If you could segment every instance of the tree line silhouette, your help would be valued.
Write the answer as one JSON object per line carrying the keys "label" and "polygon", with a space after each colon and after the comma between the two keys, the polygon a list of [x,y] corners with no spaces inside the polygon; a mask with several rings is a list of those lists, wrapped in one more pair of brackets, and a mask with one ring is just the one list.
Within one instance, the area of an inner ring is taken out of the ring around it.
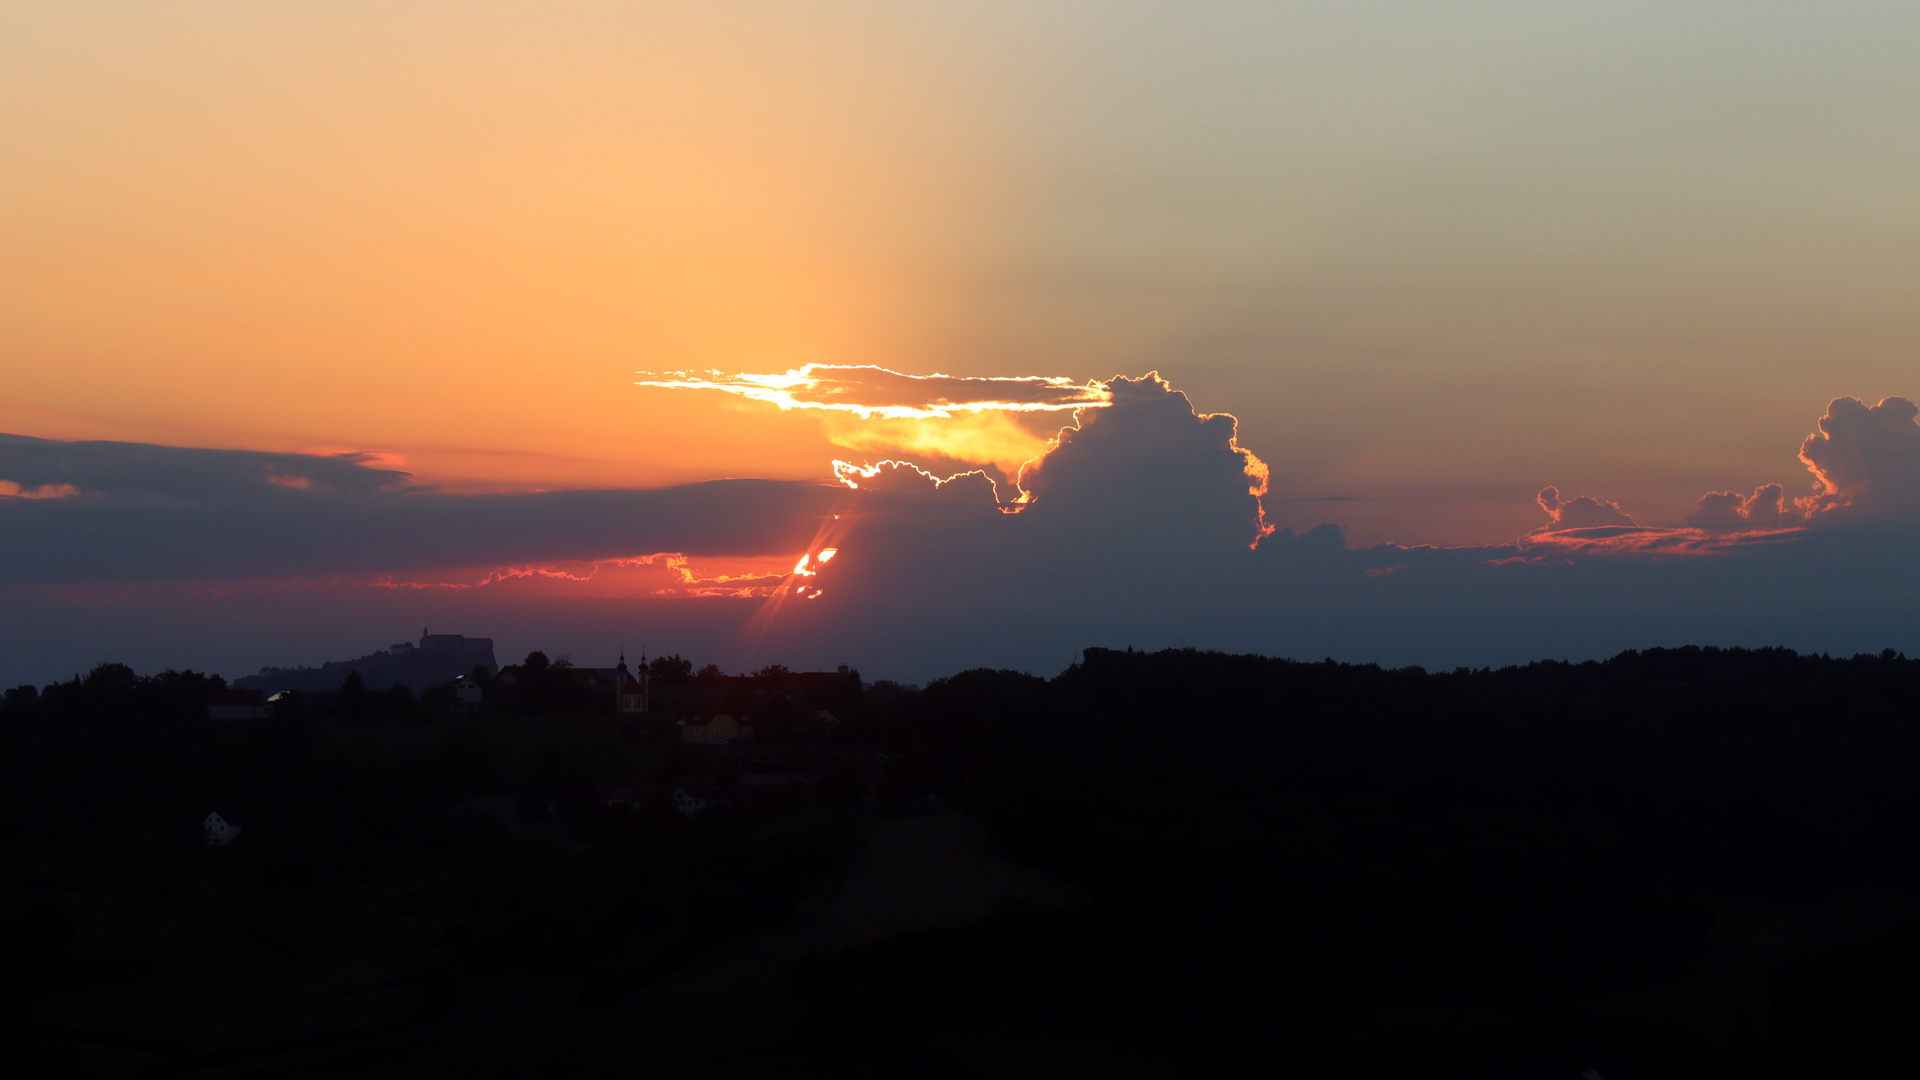
{"label": "tree line silhouette", "polygon": [[[792,985],[809,1018],[802,1050],[832,1055],[910,1023],[1110,1023],[1193,1048],[1188,1075],[1233,1075],[1292,1061],[1307,1075],[1449,1074],[1546,1075],[1573,1046],[1611,1080],[1643,1074],[1664,1052],[1657,1023],[1579,1004],[1689,983],[1715,957],[1713,896],[1747,897],[1795,910],[1876,891],[1919,902],[1920,662],[1892,651],[1852,657],[1692,647],[1626,652],[1604,661],[1435,672],[1203,652],[1092,649],[1057,677],[973,669],[916,689],[828,672],[782,707],[803,718],[829,700],[841,723],[811,737],[882,749],[887,771],[869,792],[866,814],[924,813],[930,799],[955,804],[987,827],[1002,853],[1076,882],[1087,902],[1056,911],[1010,906],[979,925],[924,930],[801,961]],[[8,691],[0,729],[0,841],[109,853],[194,843],[187,826],[217,806],[249,830],[223,858],[265,891],[392,887],[395,918],[415,919],[436,960],[435,1008],[455,1008],[469,980],[501,971],[576,981],[583,1003],[616,999],[729,936],[781,924],[805,894],[850,864],[858,833],[844,801],[799,795],[692,824],[663,809],[558,822],[529,838],[453,808],[536,785],[671,784],[706,767],[715,751],[615,720],[580,728],[540,696],[503,701],[485,729],[408,695],[350,689],[253,725],[194,723],[219,676],[103,665],[66,683]],[[1906,1018],[1920,1013],[1920,930],[1911,924],[1775,966],[1751,1042],[1761,1076],[1912,1075]],[[76,932],[72,910],[45,898],[0,912],[0,933],[22,959],[17,994],[64,971]],[[731,677],[672,656],[650,662],[656,688],[766,708],[805,679],[778,667]],[[1526,1018],[1442,1038],[1387,1018],[1441,1006]],[[1538,1002],[1572,1003],[1541,1020]]]}

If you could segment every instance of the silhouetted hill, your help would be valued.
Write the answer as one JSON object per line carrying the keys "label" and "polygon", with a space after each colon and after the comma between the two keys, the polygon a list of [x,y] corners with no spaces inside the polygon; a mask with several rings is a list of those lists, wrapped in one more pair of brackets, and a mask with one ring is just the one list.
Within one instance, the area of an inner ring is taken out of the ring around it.
{"label": "silhouetted hill", "polygon": [[338,689],[350,673],[358,671],[367,690],[376,691],[403,684],[418,693],[484,667],[489,676],[498,671],[491,638],[470,638],[455,634],[430,634],[424,631],[418,643],[401,642],[353,660],[326,662],[319,667],[263,668],[258,674],[234,680],[234,687],[267,691],[294,690],[311,693]]}

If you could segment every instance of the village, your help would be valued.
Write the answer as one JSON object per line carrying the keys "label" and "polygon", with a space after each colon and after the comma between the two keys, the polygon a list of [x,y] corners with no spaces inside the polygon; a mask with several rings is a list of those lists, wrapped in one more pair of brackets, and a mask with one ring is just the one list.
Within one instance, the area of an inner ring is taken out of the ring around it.
{"label": "village", "polygon": [[[0,818],[11,865],[36,883],[29,906],[10,909],[0,880],[0,941],[21,940],[15,974],[37,986],[32,1014],[60,1033],[48,1053],[75,1075],[135,1075],[161,1060],[178,1076],[237,1060],[275,1076],[292,1061],[339,1061],[332,1051],[280,1050],[278,1040],[350,1030],[349,1051],[440,1055],[440,1039],[485,1040],[490,1016],[524,1032],[614,1004],[635,1017],[572,1043],[582,1054],[623,1030],[652,1031],[656,1061],[704,1057],[722,1030],[648,1003],[667,997],[748,998],[785,986],[802,956],[931,926],[967,925],[1019,895],[1057,906],[1076,898],[1071,887],[1006,865],[978,826],[930,791],[924,771],[882,749],[873,721],[911,690],[863,683],[857,671],[722,673],[669,656],[588,668],[537,653],[499,668],[484,654],[471,669],[412,691],[401,668],[347,663],[334,689],[238,687],[192,671],[143,676],[109,663],[67,683],[9,691],[0,719],[11,762],[36,762],[5,787]],[[425,635],[402,660],[429,653],[470,661],[478,650],[451,635]],[[101,979],[116,981],[115,1005],[100,1008]],[[236,979],[253,987],[243,1001],[223,1000]],[[462,1071],[493,1074],[476,1057]]]}
{"label": "village", "polygon": [[[499,793],[465,800],[461,809],[498,817],[511,830],[585,811],[642,811],[666,806],[685,819],[737,806],[749,809],[789,804],[804,789],[841,808],[874,805],[885,779],[887,755],[876,747],[849,740],[841,714],[859,703],[866,689],[857,671],[795,672],[774,664],[752,674],[727,675],[711,664],[698,671],[677,655],[628,662],[623,650],[611,667],[582,666],[535,651],[518,663],[496,666],[491,639],[423,631],[418,643],[399,643],[356,660],[330,662],[318,668],[270,669],[208,692],[206,716],[212,720],[275,722],[303,716],[354,713],[364,707],[472,720],[511,715],[526,723],[551,723],[561,718],[619,717],[622,736],[647,745],[680,744],[687,749],[667,757],[679,774],[638,775],[610,770],[577,782],[529,781],[510,799]],[[208,843],[226,843],[238,829],[222,820],[218,829],[208,826]]]}

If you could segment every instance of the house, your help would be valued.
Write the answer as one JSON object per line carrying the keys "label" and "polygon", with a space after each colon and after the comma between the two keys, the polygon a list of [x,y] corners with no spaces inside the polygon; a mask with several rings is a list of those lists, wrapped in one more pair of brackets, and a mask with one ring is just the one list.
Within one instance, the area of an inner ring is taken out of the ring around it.
{"label": "house", "polygon": [[731,714],[720,713],[705,720],[697,715],[681,719],[677,724],[683,742],[691,743],[724,745],[738,740],[752,740],[753,729],[747,716],[743,715],[736,720]]}
{"label": "house", "polygon": [[228,823],[216,812],[211,812],[203,822],[203,834],[206,845],[211,846],[225,845],[233,840],[241,831],[239,826]]}
{"label": "house", "polygon": [[263,691],[258,689],[229,689],[211,691],[208,696],[207,715],[209,719],[260,719],[270,715],[267,700]]}
{"label": "house", "polygon": [[455,703],[463,711],[477,711],[482,703],[484,692],[483,686],[470,675],[463,675],[454,680],[453,687]]}

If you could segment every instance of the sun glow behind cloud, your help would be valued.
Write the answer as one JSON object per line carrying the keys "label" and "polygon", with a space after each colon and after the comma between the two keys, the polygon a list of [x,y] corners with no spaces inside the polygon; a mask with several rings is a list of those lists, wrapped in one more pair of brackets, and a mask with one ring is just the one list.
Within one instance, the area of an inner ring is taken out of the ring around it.
{"label": "sun glow behind cloud", "polygon": [[864,419],[947,419],[963,413],[1060,412],[1108,404],[1109,398],[1103,384],[1080,384],[1061,377],[959,377],[941,374],[922,376],[908,375],[880,367],[810,364],[778,374],[708,372],[640,372],[653,377],[638,381],[637,385],[660,388],[716,390],[774,404],[783,409],[815,409],[852,413]]}
{"label": "sun glow behind cloud", "polygon": [[911,419],[865,418],[842,412],[819,413],[828,440],[839,448],[887,457],[904,456],[920,461],[938,459],[998,469],[1001,477],[1012,482],[1026,463],[1044,454],[1053,444],[1053,427],[1059,423],[1053,413],[971,411],[944,418]]}
{"label": "sun glow behind cloud", "polygon": [[1058,376],[966,377],[942,374],[912,375],[871,365],[808,364],[779,374],[708,372],[645,372],[637,385],[656,389],[713,390],[775,406],[783,412],[810,412],[822,421],[827,438],[837,447],[892,457],[909,457],[949,472],[953,463],[996,470],[1001,481],[1015,480],[1024,466],[1048,451],[1059,422],[1055,415],[1111,406],[1112,394],[1105,382],[1080,382]]}

